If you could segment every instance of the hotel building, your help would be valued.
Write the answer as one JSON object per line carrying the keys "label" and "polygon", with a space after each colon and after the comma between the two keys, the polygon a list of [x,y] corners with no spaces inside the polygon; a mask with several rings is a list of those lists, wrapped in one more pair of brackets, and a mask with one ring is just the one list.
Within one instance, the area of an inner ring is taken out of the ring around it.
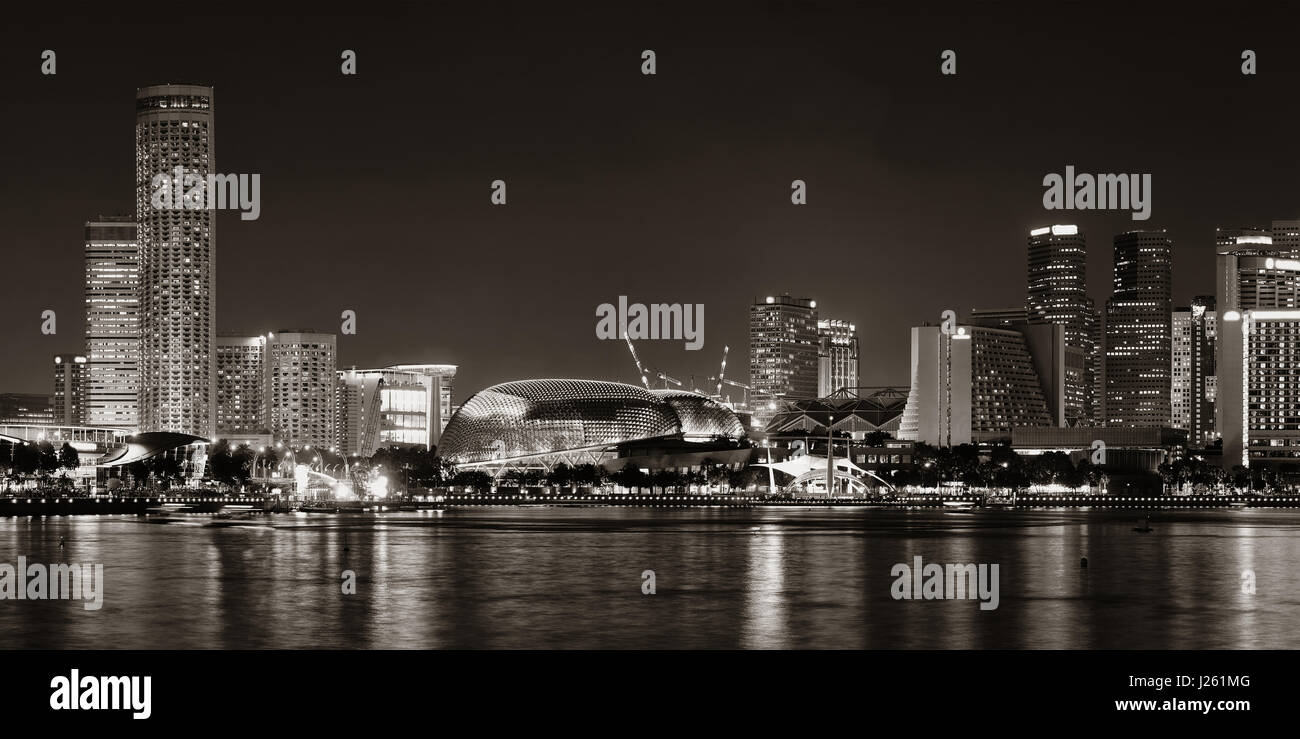
{"label": "hotel building", "polygon": [[991,318],[988,325],[967,324],[953,327],[950,334],[937,325],[912,328],[911,385],[897,438],[943,446],[1010,438],[1012,428],[1027,426],[1065,426],[1066,390],[1065,327],[1058,324],[1004,324],[1001,318]]}
{"label": "hotel building", "polygon": [[274,438],[292,447],[311,445],[328,448],[335,444],[336,338],[334,334],[303,330],[285,330],[268,334],[266,346],[267,380],[266,400],[268,422]]}
{"label": "hotel building", "polygon": [[267,415],[266,394],[268,380],[266,356],[267,336],[218,335],[216,342],[216,423],[217,435],[222,438],[245,437],[269,431],[270,425]]}
{"label": "hotel building", "polygon": [[136,217],[141,255],[141,377],[139,425],[143,431],[175,431],[209,437],[214,433],[216,268],[215,212],[209,209],[154,208],[155,176],[172,177],[176,168],[182,168],[186,177],[205,178],[216,171],[212,87],[189,85],[158,85],[138,89],[136,99],[135,157]]}

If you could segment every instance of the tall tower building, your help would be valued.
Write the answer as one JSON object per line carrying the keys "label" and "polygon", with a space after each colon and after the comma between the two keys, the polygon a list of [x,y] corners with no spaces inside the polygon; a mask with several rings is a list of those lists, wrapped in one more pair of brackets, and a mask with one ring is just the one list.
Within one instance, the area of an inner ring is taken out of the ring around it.
{"label": "tall tower building", "polygon": [[84,355],[60,354],[53,358],[54,380],[54,394],[50,400],[56,425],[73,426],[85,425],[84,404],[85,371],[87,359]]}
{"label": "tall tower building", "polygon": [[155,178],[162,175],[161,186],[170,187],[178,167],[184,178],[205,178],[216,171],[212,87],[190,85],[160,85],[137,89],[136,122],[136,212],[141,250],[142,304],[140,426],[143,431],[176,431],[208,437],[214,433],[215,394],[216,244],[214,210],[188,209],[176,202],[169,208],[154,208]]}
{"label": "tall tower building", "polygon": [[1248,228],[1218,229],[1216,233],[1217,261],[1217,355],[1215,371],[1216,430],[1223,440],[1222,464],[1226,467],[1281,461],[1300,456],[1300,427],[1294,421],[1300,414],[1292,375],[1300,348],[1294,329],[1300,317],[1300,260],[1291,258],[1290,248],[1278,249],[1273,236],[1288,238],[1288,229],[1277,222],[1272,229]]}
{"label": "tall tower building", "polygon": [[308,445],[330,447],[336,443],[335,413],[336,399],[336,338],[334,334],[302,330],[289,330],[271,333],[268,337],[266,348],[267,376],[267,415],[274,438],[293,446]]}
{"label": "tall tower building", "polygon": [[85,336],[86,340],[85,423],[94,427],[138,430],[139,418],[141,315],[141,256],[135,220],[129,216],[99,217],[85,224]]}
{"label": "tall tower building", "polygon": [[765,424],[775,413],[777,404],[782,398],[816,398],[818,387],[818,318],[816,301],[784,294],[780,296],[769,296],[750,305],[750,367],[751,403],[754,410],[753,419],[756,425]]}
{"label": "tall tower building", "polygon": [[1028,240],[1026,311],[1031,324],[1056,324],[1065,327],[1066,355],[1066,421],[1068,425],[1091,425],[1093,418],[1093,384],[1095,351],[1092,326],[1094,312],[1087,294],[1086,281],[1086,238],[1075,225],[1054,225],[1031,230]]}
{"label": "tall tower building", "polygon": [[1164,231],[1133,231],[1117,235],[1114,240],[1114,288],[1106,308],[1105,361],[1106,425],[1122,427],[1160,427],[1169,423],[1171,390],[1172,241]]}
{"label": "tall tower building", "polygon": [[842,388],[853,388],[858,386],[859,378],[859,346],[855,324],[837,319],[819,319],[818,324],[819,347],[818,358],[818,397],[825,397]]}
{"label": "tall tower building", "polygon": [[1175,309],[1172,319],[1171,414],[1170,427],[1188,431],[1189,443],[1201,447],[1215,437],[1215,340],[1216,336],[1215,301],[1214,296],[1196,296],[1189,307]]}
{"label": "tall tower building", "polygon": [[267,380],[266,349],[267,336],[252,336],[219,335],[216,340],[216,436],[257,434],[269,430],[265,400]]}

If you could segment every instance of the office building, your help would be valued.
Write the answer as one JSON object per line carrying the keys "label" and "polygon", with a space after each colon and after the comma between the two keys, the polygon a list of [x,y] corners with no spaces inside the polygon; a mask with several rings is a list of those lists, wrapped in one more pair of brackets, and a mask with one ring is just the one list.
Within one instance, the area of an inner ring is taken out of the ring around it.
{"label": "office building", "polygon": [[85,224],[85,347],[86,357],[84,405],[86,426],[137,431],[139,424],[141,317],[141,253],[135,220],[129,216],[102,216]]}
{"label": "office building", "polygon": [[1095,313],[1087,294],[1086,277],[1086,241],[1084,235],[1076,225],[1053,225],[1034,229],[1028,235],[1026,310],[1030,324],[1057,324],[1065,327],[1066,353],[1066,419],[1068,425],[1091,425],[1094,417],[1093,377],[1096,370],[1093,363],[1097,355],[1095,350],[1093,324]]}
{"label": "office building", "polygon": [[4,393],[0,395],[0,425],[39,426],[51,426],[62,421],[56,421],[55,413],[52,407],[52,396],[44,394]]}
{"label": "office building", "polygon": [[1203,446],[1215,437],[1215,383],[1216,339],[1215,301],[1213,296],[1196,296],[1189,307],[1175,309],[1172,318],[1171,412],[1170,427],[1187,431],[1190,445]]}
{"label": "office building", "polygon": [[1171,391],[1172,241],[1164,231],[1131,231],[1114,238],[1114,288],[1106,307],[1105,350],[1105,418],[1107,426],[1132,427],[1163,427],[1169,424]]}
{"label": "office building", "polygon": [[856,326],[852,323],[836,319],[820,319],[817,324],[819,341],[818,360],[818,397],[825,397],[842,388],[853,388],[858,386],[859,370],[859,348]]}
{"label": "office building", "polygon": [[51,406],[56,424],[68,426],[85,426],[85,409],[84,402],[86,367],[87,358],[83,355],[71,354],[60,354],[53,358],[54,393],[51,399]]}
{"label": "office building", "polygon": [[764,426],[776,411],[779,403],[785,399],[817,397],[818,387],[818,317],[816,301],[784,294],[780,296],[769,296],[752,304],[750,310],[750,394],[753,410],[753,423]]}

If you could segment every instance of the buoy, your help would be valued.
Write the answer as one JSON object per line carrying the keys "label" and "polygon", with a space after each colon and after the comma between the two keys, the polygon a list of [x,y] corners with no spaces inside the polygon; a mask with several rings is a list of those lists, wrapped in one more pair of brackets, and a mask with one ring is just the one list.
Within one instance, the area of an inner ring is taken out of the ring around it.
{"label": "buoy", "polygon": [[1080,567],[1083,568],[1087,568],[1088,566],[1088,561],[1087,557],[1082,557],[1080,561]]}

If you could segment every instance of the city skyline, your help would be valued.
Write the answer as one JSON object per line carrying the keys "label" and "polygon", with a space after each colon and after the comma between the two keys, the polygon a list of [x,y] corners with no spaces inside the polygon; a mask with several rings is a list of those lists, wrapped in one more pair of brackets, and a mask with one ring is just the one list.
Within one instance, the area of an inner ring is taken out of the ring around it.
{"label": "city skyline", "polygon": [[[1250,45],[1261,49],[1261,75],[1244,80],[1234,60],[1244,44],[1224,39],[1222,26],[1185,19],[1181,39],[1149,38],[1141,59],[1122,62],[1086,51],[1110,45],[1099,19],[1083,13],[1069,29],[1001,7],[969,20],[988,40],[960,49],[959,75],[947,80],[938,75],[938,55],[958,20],[938,19],[923,33],[908,30],[864,50],[849,30],[825,29],[816,5],[778,34],[778,15],[758,9],[728,25],[721,12],[703,11],[683,30],[670,14],[639,16],[637,29],[588,34],[602,19],[573,12],[535,18],[550,34],[509,27],[499,37],[510,53],[477,54],[444,25],[434,23],[430,58],[402,41],[403,29],[381,46],[373,28],[344,43],[303,42],[290,62],[267,64],[289,18],[273,15],[238,58],[217,62],[200,54],[167,59],[90,36],[106,16],[63,27],[64,51],[56,77],[14,77],[12,94],[20,111],[77,100],[80,116],[18,117],[8,147],[10,166],[33,173],[18,190],[9,182],[3,212],[22,251],[10,257],[15,269],[41,275],[0,297],[13,350],[0,360],[0,387],[9,392],[46,391],[48,357],[76,348],[80,229],[87,219],[130,209],[130,156],[121,145],[132,117],[130,89],[160,82],[211,83],[222,95],[222,170],[264,173],[266,206],[257,222],[219,213],[217,331],[259,333],[294,324],[332,330],[342,309],[358,311],[358,334],[339,342],[340,367],[434,361],[458,364],[466,391],[523,376],[589,376],[635,382],[635,371],[621,347],[591,340],[592,310],[606,299],[608,250],[645,257],[618,279],[631,300],[704,303],[712,308],[705,350],[690,354],[670,343],[639,346],[647,362],[677,376],[714,374],[723,345],[745,346],[744,303],[764,294],[816,295],[828,315],[856,323],[864,352],[860,380],[865,386],[906,383],[907,328],[949,309],[1016,302],[1023,293],[1024,233],[1048,223],[1077,223],[1093,240],[1087,271],[1107,276],[1110,253],[1097,245],[1134,226],[1127,213],[1042,211],[1042,176],[1074,164],[1085,170],[1149,171],[1154,175],[1153,216],[1142,228],[1167,228],[1175,244],[1174,303],[1212,291],[1214,227],[1260,224],[1297,215],[1288,167],[1297,145],[1285,130],[1293,59],[1268,24],[1253,21]],[[1162,80],[1146,120],[1109,132],[1103,112],[1140,94],[1111,83],[1123,68]],[[449,115],[423,119],[419,132],[385,127],[415,72]],[[1195,121],[1209,97],[1228,108],[1269,100],[1266,114]],[[1232,145],[1233,156],[1189,161],[1181,153],[1209,132]],[[246,17],[216,16],[196,31],[196,44],[239,30]],[[1044,108],[1087,100],[1093,113],[1073,123],[1042,115]],[[873,284],[870,270],[826,270],[827,263],[889,264],[895,279]],[[637,73],[640,49],[659,47],[660,71],[648,79]],[[295,123],[299,109],[333,117],[338,123],[321,132]],[[539,95],[560,97],[542,120],[517,117]],[[358,76],[338,74],[339,48],[359,50]],[[55,338],[38,334],[38,316],[47,307],[61,317]],[[509,205],[491,207],[489,184],[500,177],[510,184]],[[808,182],[808,205],[789,205],[789,182]],[[459,281],[483,274],[496,290],[457,291]],[[546,296],[524,314],[502,294]],[[470,29],[488,26],[489,14],[470,11],[459,20]],[[1210,39],[1211,54],[1183,55],[1181,44]],[[1136,32],[1157,21],[1139,10],[1129,21]],[[1250,187],[1228,186],[1246,161]],[[1093,280],[1089,295],[1102,306],[1105,280]],[[418,9],[400,9],[411,22],[432,18]],[[713,101],[720,79],[738,83]],[[1037,54],[1053,64],[1023,64]],[[1012,69],[1022,84],[1003,84]],[[1034,32],[1058,31],[1049,43]]]}

